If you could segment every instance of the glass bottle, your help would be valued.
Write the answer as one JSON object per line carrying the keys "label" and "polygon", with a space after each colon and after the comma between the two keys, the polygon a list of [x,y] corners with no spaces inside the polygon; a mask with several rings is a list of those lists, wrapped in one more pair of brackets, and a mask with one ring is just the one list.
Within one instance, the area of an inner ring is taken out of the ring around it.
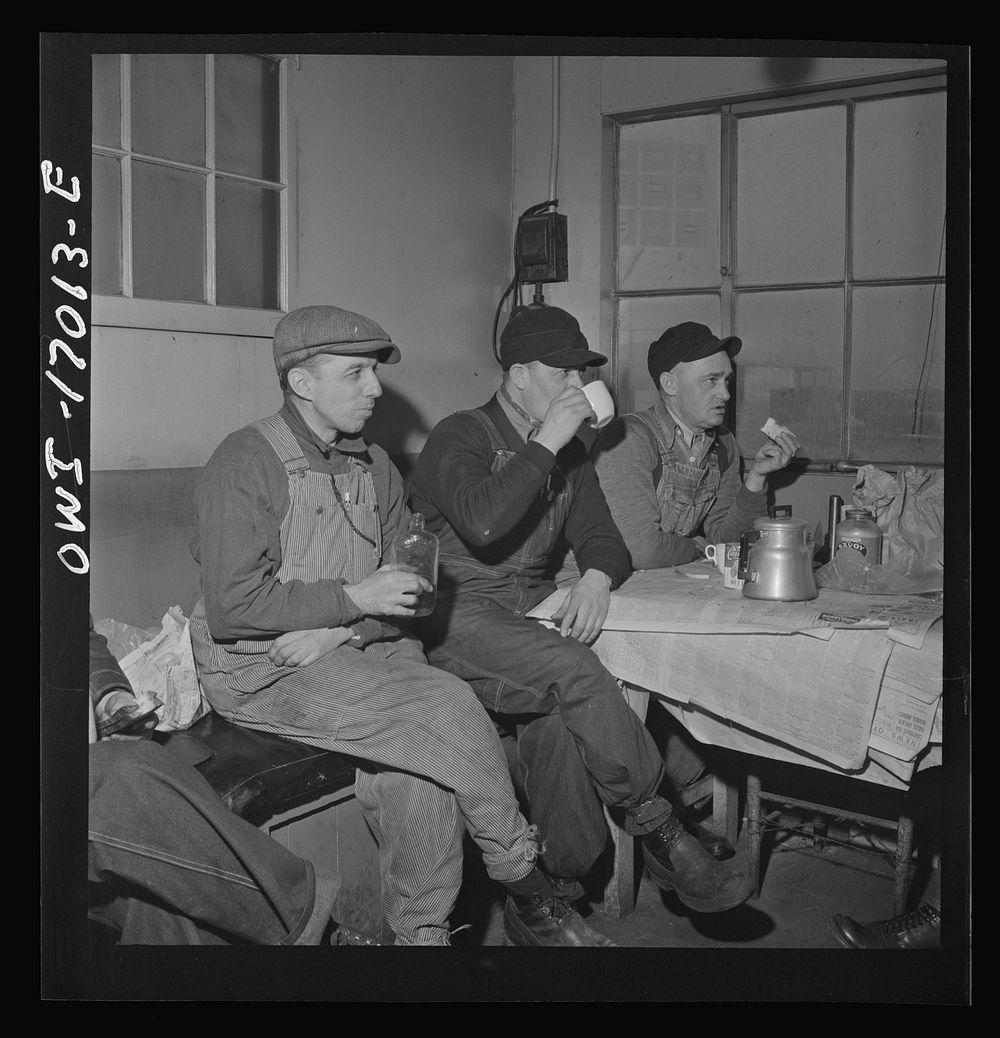
{"label": "glass bottle", "polygon": [[424,516],[420,513],[413,513],[408,528],[400,533],[393,543],[389,562],[410,567],[432,584],[432,590],[419,595],[413,616],[427,616],[435,609],[436,601],[439,542],[437,535],[425,528]]}
{"label": "glass bottle", "polygon": [[881,564],[882,534],[868,509],[848,508],[844,510],[844,519],[836,526],[835,553],[845,550],[855,551],[871,564],[877,565]]}

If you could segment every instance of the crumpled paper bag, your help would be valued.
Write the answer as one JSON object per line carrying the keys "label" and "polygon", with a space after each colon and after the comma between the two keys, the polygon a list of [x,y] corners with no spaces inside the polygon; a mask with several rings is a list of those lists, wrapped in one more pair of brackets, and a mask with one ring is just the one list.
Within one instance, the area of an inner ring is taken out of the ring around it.
{"label": "crumpled paper bag", "polygon": [[[157,633],[145,631],[111,620],[101,620],[94,628],[104,635],[139,700],[154,696],[161,704],[156,711],[159,720],[156,726],[157,731],[183,730],[189,727],[211,710],[197,679],[188,621],[178,605],[168,610]],[[145,634],[145,639],[135,644]]]}
{"label": "crumpled paper bag", "polygon": [[901,469],[894,476],[870,464],[859,469],[852,492],[853,506],[870,510],[883,535],[882,564],[870,563],[855,552],[846,551],[837,554],[814,574],[818,586],[869,594],[917,594],[943,590],[944,528],[944,472],[939,470],[924,470],[909,466]]}

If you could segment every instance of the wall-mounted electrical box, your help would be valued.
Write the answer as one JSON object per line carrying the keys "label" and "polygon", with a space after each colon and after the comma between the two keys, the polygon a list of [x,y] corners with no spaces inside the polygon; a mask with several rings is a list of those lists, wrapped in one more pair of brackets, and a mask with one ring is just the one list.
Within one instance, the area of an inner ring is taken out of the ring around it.
{"label": "wall-mounted electrical box", "polygon": [[568,281],[567,218],[555,211],[521,217],[518,222],[517,257],[519,280],[523,283],[545,283]]}

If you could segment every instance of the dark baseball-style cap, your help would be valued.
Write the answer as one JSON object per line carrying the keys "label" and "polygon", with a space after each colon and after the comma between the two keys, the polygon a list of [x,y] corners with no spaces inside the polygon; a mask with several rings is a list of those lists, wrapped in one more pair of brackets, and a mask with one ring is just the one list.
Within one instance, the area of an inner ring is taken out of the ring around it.
{"label": "dark baseball-style cap", "polygon": [[305,306],[289,312],[276,325],[273,340],[273,352],[276,369],[279,375],[312,356],[321,353],[345,355],[362,355],[376,352],[381,363],[394,364],[400,359],[400,351],[381,327],[370,318],[332,305]]}
{"label": "dark baseball-style cap", "polygon": [[515,307],[500,337],[500,361],[504,371],[514,365],[539,361],[551,367],[572,368],[603,365],[608,359],[604,355],[591,351],[576,319],[569,313],[557,307],[535,304],[524,307]]}
{"label": "dark baseball-style cap", "polygon": [[698,360],[725,351],[731,359],[741,350],[742,342],[737,336],[731,336],[721,339],[714,335],[706,325],[694,322],[685,322],[667,329],[648,349],[648,370],[655,384],[659,386],[660,374],[673,369],[678,363]]}

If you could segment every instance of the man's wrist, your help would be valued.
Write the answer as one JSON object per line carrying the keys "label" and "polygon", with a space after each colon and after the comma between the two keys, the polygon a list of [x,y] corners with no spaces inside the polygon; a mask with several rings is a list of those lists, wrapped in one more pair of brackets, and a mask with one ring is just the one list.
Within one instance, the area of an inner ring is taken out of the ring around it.
{"label": "man's wrist", "polygon": [[[349,585],[341,582],[341,588],[344,600],[343,604],[347,614],[341,622],[347,621],[346,625],[350,626],[352,621],[356,623],[368,616],[367,604],[364,600],[364,595],[357,585]],[[350,615],[353,611],[354,616]]]}
{"label": "man's wrist", "polygon": [[744,482],[745,488],[752,493],[759,493],[767,489],[767,476],[756,473],[751,469],[748,473]]}
{"label": "man's wrist", "polygon": [[555,458],[562,446],[555,446],[545,437],[536,434],[529,442],[545,449]]}
{"label": "man's wrist", "polygon": [[590,582],[598,582],[607,589],[610,589],[612,582],[612,578],[604,572],[598,569],[590,568],[581,576],[581,580],[587,579]]}

